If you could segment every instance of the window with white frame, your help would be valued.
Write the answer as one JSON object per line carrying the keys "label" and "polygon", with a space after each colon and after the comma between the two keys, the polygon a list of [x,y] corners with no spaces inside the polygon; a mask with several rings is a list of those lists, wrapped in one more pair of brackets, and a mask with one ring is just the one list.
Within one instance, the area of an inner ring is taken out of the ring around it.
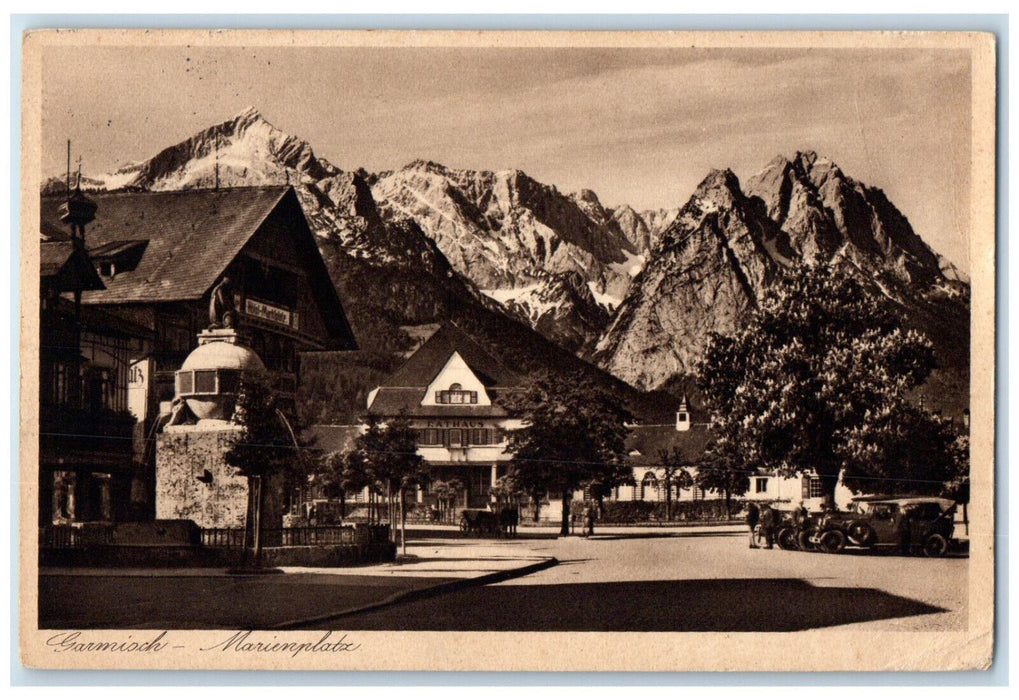
{"label": "window with white frame", "polygon": [[808,498],[818,498],[824,495],[822,482],[819,477],[813,476],[815,477],[810,477],[808,484]]}
{"label": "window with white frame", "polygon": [[435,391],[435,402],[438,404],[478,404],[478,391],[463,390],[461,383],[452,383],[448,390]]}

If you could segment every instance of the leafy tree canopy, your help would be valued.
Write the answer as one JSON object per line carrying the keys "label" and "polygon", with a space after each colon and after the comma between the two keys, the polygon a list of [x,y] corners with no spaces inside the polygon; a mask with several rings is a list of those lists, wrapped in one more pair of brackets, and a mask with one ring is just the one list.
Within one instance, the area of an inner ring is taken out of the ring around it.
{"label": "leafy tree canopy", "polygon": [[367,418],[367,429],[355,440],[355,450],[346,457],[344,473],[346,482],[356,485],[361,478],[395,492],[412,484],[424,483],[427,479],[424,460],[417,452],[416,436],[408,419],[400,417],[383,423],[373,416]]}
{"label": "leafy tree canopy", "polygon": [[251,477],[266,476],[281,473],[290,478],[298,478],[307,474],[312,466],[306,456],[306,450],[301,449],[296,441],[300,430],[290,406],[281,400],[272,388],[269,377],[261,373],[245,373],[242,378],[233,421],[241,426],[242,432],[238,440],[224,456],[227,463],[237,468],[241,475]]}
{"label": "leafy tree canopy", "polygon": [[516,482],[526,492],[533,493],[538,490],[548,490],[564,495],[564,527],[568,527],[568,496],[586,483],[596,487],[610,487],[630,476],[629,469],[624,467],[625,443],[629,430],[626,424],[631,420],[630,414],[616,399],[578,375],[559,377],[543,375],[534,380],[515,402],[523,421],[523,427],[510,433],[508,449],[514,456],[512,461]]}
{"label": "leafy tree canopy", "polygon": [[917,332],[904,329],[892,307],[866,292],[855,280],[826,267],[803,267],[776,284],[745,325],[730,335],[713,334],[699,369],[699,383],[713,409],[712,428],[716,436],[713,452],[722,468],[734,469],[738,460],[744,470],[762,468],[787,474],[815,470],[831,496],[842,468],[849,486],[875,492],[874,480],[890,480],[896,492],[922,492],[956,469],[957,452],[950,450],[947,429],[936,417],[908,405],[905,393],[923,383],[935,366],[931,342]]}

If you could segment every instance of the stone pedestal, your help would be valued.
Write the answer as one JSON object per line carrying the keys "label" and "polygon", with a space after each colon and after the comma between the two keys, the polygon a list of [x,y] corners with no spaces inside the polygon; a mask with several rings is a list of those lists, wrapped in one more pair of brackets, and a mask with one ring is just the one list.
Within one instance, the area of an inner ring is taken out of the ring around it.
{"label": "stone pedestal", "polygon": [[168,426],[163,434],[157,435],[156,454],[156,519],[190,519],[203,528],[244,528],[247,509],[248,489],[247,479],[236,475],[237,469],[225,462],[224,455],[233,445],[241,433],[240,427],[236,426],[202,430],[195,426]]}
{"label": "stone pedestal", "polygon": [[247,345],[248,338],[237,330],[232,328],[221,328],[217,329],[207,329],[199,332],[197,337],[199,346],[212,342],[226,342],[236,345]]}
{"label": "stone pedestal", "polygon": [[[244,528],[247,511],[249,484],[247,477],[237,476],[237,468],[227,463],[224,456],[241,434],[239,426],[213,427],[184,425],[167,427],[156,439],[156,519],[190,519],[203,528]],[[274,475],[263,484],[262,522],[264,530],[282,528],[282,516],[286,506],[282,475]]]}

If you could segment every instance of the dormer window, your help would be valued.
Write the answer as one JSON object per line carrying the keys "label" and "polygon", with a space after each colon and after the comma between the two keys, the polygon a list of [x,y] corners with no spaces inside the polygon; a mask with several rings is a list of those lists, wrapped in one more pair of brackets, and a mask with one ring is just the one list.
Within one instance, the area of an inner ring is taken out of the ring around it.
{"label": "dormer window", "polygon": [[463,390],[462,385],[458,383],[452,383],[448,390],[440,390],[435,392],[435,400],[436,404],[478,404],[478,391],[473,391]]}
{"label": "dormer window", "polygon": [[96,266],[100,275],[104,277],[114,277],[119,273],[133,270],[137,267],[148,244],[148,240],[125,240],[110,242],[89,250],[89,254]]}

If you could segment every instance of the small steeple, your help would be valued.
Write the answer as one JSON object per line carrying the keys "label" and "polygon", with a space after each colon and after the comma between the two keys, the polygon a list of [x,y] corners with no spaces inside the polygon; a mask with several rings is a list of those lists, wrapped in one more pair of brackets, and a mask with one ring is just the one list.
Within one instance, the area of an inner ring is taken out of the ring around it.
{"label": "small steeple", "polygon": [[[96,202],[85,195],[81,190],[81,162],[79,157],[77,180],[74,191],[69,191],[67,199],[58,209],[59,219],[70,227],[72,240],[83,246],[85,237],[85,226],[94,220],[98,206]],[[68,190],[70,190],[70,168],[68,167]],[[68,146],[68,165],[70,161],[70,140]]]}
{"label": "small steeple", "polygon": [[684,394],[682,398],[676,414],[676,431],[688,431],[690,428],[690,416],[687,396]]}

